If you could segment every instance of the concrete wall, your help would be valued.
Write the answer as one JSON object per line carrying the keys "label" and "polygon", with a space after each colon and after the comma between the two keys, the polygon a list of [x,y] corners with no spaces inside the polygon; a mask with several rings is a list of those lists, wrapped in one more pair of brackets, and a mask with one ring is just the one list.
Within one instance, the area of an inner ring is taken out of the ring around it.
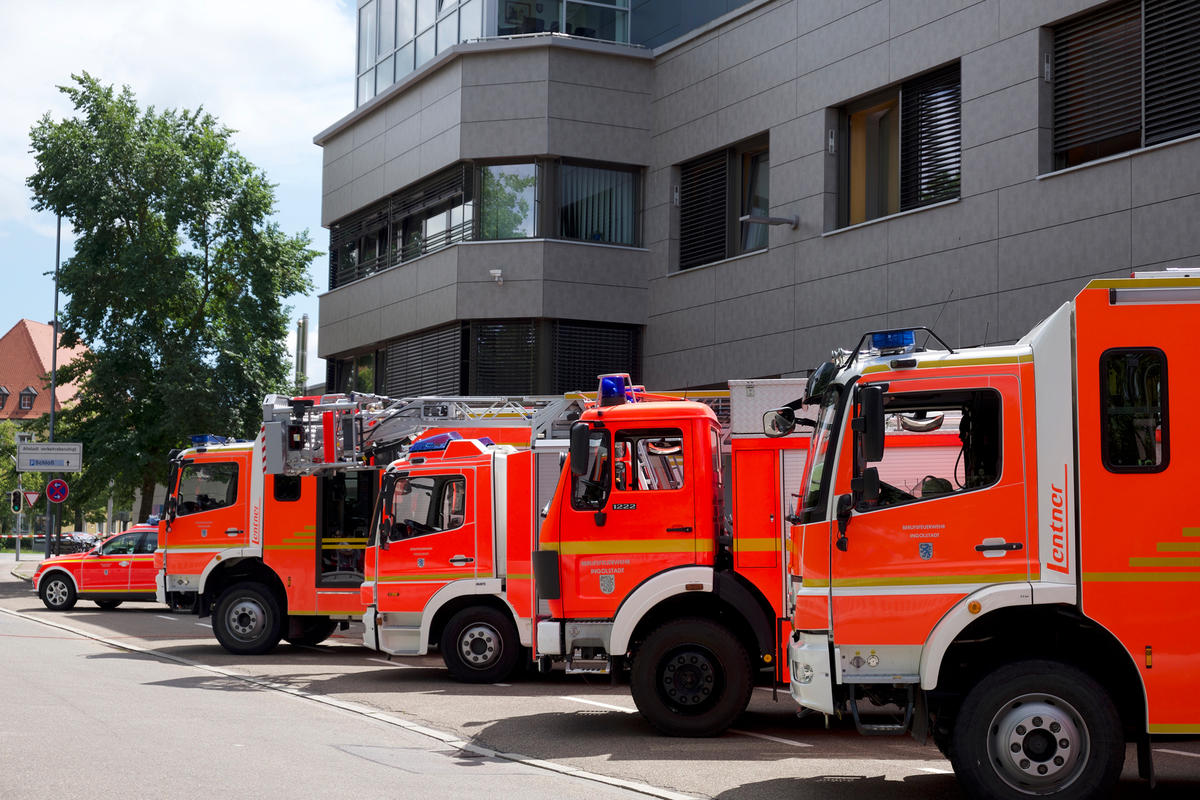
{"label": "concrete wall", "polygon": [[[1200,209],[1200,142],[1192,138],[1049,175],[1049,86],[1041,78],[1042,54],[1050,44],[1044,27],[1101,3],[1065,0],[782,0],[753,8],[714,29],[657,49],[651,110],[653,166],[648,181],[646,242],[652,254],[645,352],[645,380],[657,386],[690,386],[737,378],[793,373],[816,366],[835,346],[851,346],[867,328],[918,323],[932,325],[952,346],[1014,340],[1080,289],[1088,276],[1126,275],[1133,269],[1195,262],[1200,254],[1200,227],[1190,224]],[[837,163],[824,149],[832,108],[957,59],[962,75],[962,193],[958,201],[836,231]],[[678,213],[671,205],[672,166],[763,131],[770,133],[772,215],[801,217],[800,228],[772,227],[768,252],[680,272],[670,264]]]}

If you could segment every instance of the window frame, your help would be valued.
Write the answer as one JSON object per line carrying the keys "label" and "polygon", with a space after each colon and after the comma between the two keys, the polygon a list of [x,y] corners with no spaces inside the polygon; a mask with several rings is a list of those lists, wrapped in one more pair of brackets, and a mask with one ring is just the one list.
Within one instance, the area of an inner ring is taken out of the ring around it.
{"label": "window frame", "polygon": [[[1165,351],[1157,347],[1148,346],[1144,347],[1115,347],[1104,350],[1098,359],[1100,459],[1106,471],[1116,474],[1151,474],[1165,471],[1170,463],[1169,390],[1168,360]],[[1106,368],[1108,359],[1116,355],[1138,353],[1158,356],[1160,370],[1158,411],[1160,422],[1161,463],[1150,465],[1122,465],[1113,463],[1110,458],[1112,441],[1110,428],[1107,422],[1109,418],[1109,397],[1105,387],[1108,377]]]}
{"label": "window frame", "polygon": [[[674,261],[676,271],[682,271],[770,249],[769,226],[764,223],[742,223],[740,218],[751,213],[745,206],[750,171],[755,157],[765,156],[767,163],[766,175],[767,189],[766,196],[768,215],[770,207],[770,132],[763,132],[728,146],[682,162],[675,167],[676,185],[679,191],[679,200],[676,204],[679,223],[678,244]],[[761,247],[745,248],[745,234],[753,225],[760,225],[769,232]],[[724,236],[720,257],[716,257],[715,236],[717,230]],[[723,184],[723,195],[719,201],[711,187]],[[697,170],[693,185],[688,185],[688,170]],[[716,174],[723,157],[724,178]],[[716,219],[718,207],[721,215],[720,223]],[[694,235],[692,242],[684,241]],[[692,256],[693,248],[699,252]]]}
{"label": "window frame", "polygon": [[[451,473],[397,473],[393,476],[388,476],[391,480],[388,486],[381,493],[381,522],[384,514],[392,523],[387,540],[389,544],[414,540],[433,535],[461,530],[467,525],[470,515],[467,476],[459,471]],[[426,527],[431,527],[429,521],[436,508],[441,509],[446,497],[447,488],[456,484],[461,486],[463,502],[463,518],[454,526],[422,531],[414,529],[410,535],[398,535],[403,520],[395,515],[395,493],[396,485],[401,479],[414,483],[414,490],[425,488],[416,486],[415,482],[429,480],[435,483],[430,489],[429,503],[424,510],[426,520],[413,520]]]}
{"label": "window frame", "polygon": [[[176,517],[190,516],[232,507],[237,504],[240,493],[240,464],[236,461],[203,461],[187,460],[181,465],[176,494],[177,502]],[[211,468],[216,466],[230,466],[234,469],[230,480],[234,488],[234,495],[231,501],[227,498],[219,504],[200,507],[198,502],[199,494],[197,494],[197,508],[186,512],[183,507],[185,501],[182,492],[184,482],[187,478],[189,470],[204,468]]]}

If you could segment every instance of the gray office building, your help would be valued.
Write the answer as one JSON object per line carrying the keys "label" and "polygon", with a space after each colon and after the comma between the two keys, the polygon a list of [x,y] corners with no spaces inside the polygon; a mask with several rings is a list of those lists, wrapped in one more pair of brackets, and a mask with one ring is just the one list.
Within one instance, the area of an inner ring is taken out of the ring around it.
{"label": "gray office building", "polygon": [[357,109],[315,137],[324,152],[322,223],[330,228],[329,289],[320,299],[319,344],[331,387],[388,393],[551,393],[592,387],[599,372],[628,371],[653,388],[702,388],[728,379],[800,375],[868,330],[925,323],[953,346],[1013,341],[1078,290],[1088,278],[1200,263],[1200,3],[1188,0],[568,0],[359,0],[358,69],[352,86]]}

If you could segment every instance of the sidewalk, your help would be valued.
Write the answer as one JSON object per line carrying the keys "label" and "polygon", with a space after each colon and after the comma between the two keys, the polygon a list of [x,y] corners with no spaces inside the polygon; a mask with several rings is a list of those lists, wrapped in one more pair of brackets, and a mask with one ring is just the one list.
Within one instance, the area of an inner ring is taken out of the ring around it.
{"label": "sidewalk", "polygon": [[7,549],[0,552],[0,570],[5,570],[15,577],[27,581],[31,581],[35,572],[43,559],[43,553],[39,551],[30,552],[28,548],[22,548],[20,561],[16,561],[14,551]]}

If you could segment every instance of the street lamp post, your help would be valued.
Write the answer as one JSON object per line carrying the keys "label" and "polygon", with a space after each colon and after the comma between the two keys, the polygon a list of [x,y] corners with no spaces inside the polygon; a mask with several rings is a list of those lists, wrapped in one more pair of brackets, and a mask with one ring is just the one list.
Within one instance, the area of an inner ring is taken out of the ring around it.
{"label": "street lamp post", "polygon": [[[61,249],[61,213],[57,217],[55,273],[54,278],[54,295],[52,327],[52,362],[49,429],[49,442],[54,443],[55,426],[56,380],[58,340],[58,283]],[[49,558],[51,554],[51,537],[52,525],[57,515],[56,504],[51,503],[47,494],[47,528],[45,546],[45,557]]]}

